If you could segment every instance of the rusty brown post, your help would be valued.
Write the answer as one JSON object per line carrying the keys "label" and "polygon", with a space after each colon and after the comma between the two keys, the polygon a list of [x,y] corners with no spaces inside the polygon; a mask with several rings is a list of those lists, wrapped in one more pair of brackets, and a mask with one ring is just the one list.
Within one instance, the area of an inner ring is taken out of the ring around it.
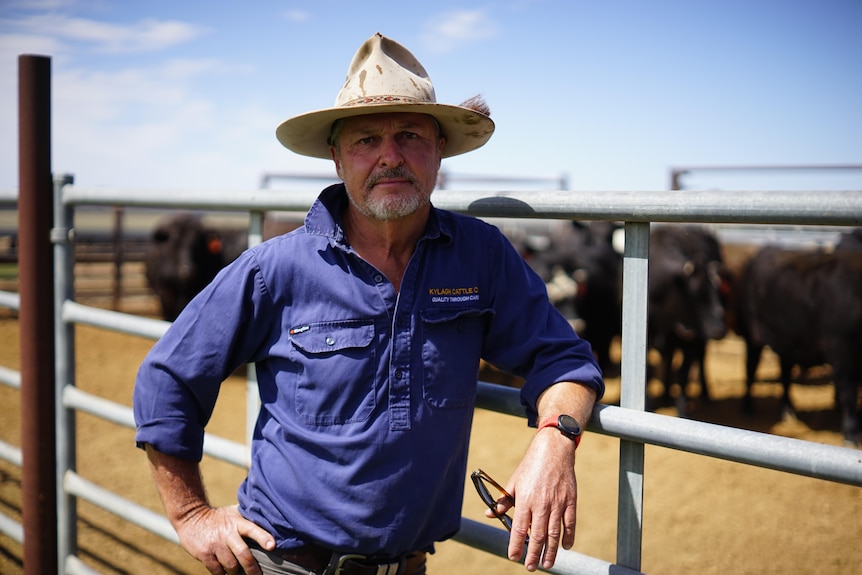
{"label": "rusty brown post", "polygon": [[19,258],[21,411],[22,429],[22,473],[23,561],[25,574],[57,574],[57,523],[55,453],[56,440],[55,436],[53,251],[51,240],[53,205],[53,186],[51,168],[51,60],[46,56],[22,55],[19,59],[19,191],[18,208]]}

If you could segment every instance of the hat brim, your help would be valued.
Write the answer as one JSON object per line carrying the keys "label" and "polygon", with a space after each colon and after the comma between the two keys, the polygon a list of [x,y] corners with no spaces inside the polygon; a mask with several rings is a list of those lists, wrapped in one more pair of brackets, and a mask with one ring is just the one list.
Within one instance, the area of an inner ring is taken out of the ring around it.
{"label": "hat brim", "polygon": [[488,116],[465,107],[434,103],[382,103],[349,107],[338,107],[320,110],[299,115],[282,122],[276,130],[276,136],[280,143],[292,151],[302,155],[325,159],[331,159],[328,142],[332,126],[336,120],[363,115],[398,112],[424,113],[433,116],[440,124],[447,141],[442,154],[443,158],[459,155],[479,148],[489,140],[495,129],[494,123]]}

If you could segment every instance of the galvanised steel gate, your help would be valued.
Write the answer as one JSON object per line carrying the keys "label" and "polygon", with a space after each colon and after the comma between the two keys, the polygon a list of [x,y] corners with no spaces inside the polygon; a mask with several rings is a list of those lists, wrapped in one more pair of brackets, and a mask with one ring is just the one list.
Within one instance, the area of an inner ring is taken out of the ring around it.
{"label": "galvanised steel gate", "polygon": [[[613,192],[592,193],[572,191],[503,193],[439,191],[434,194],[435,206],[481,217],[515,217],[625,221],[621,407],[598,405],[589,430],[620,438],[618,545],[616,565],[571,552],[562,553],[552,573],[615,573],[638,572],[641,561],[644,444],[647,443],[822,479],[862,486],[862,466],[858,451],[645,412],[646,342],[646,294],[650,222],[733,222],[826,225],[859,225],[862,221],[862,192],[818,192],[814,203],[810,194],[797,192]],[[131,410],[75,388],[72,324],[79,323],[156,339],[164,332],[168,323],[80,305],[71,298],[73,217],[75,206],[116,206],[248,211],[252,214],[250,244],[260,241],[261,215],[267,210],[307,210],[319,190],[168,191],[84,189],[69,184],[70,178],[57,178],[53,238],[57,260],[55,270],[57,348],[58,512],[60,517],[59,552],[62,573],[93,573],[76,556],[76,498],[82,498],[170,540],[178,541],[166,518],[121,498],[75,473],[73,412],[80,410],[132,428]],[[505,531],[466,519],[456,540],[504,556],[507,537]],[[480,383],[479,407],[523,417],[517,390]],[[205,442],[205,453],[240,466],[248,465],[248,446],[209,435]],[[250,427],[257,409],[255,383],[249,382],[248,417]]]}

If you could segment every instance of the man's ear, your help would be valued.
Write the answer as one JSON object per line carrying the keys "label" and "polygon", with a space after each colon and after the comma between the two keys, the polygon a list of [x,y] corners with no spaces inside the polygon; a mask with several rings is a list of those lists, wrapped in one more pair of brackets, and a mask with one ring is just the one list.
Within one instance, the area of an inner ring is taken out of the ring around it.
{"label": "man's ear", "polygon": [[335,165],[336,172],[339,178],[343,179],[341,173],[341,165],[337,153],[336,148],[330,144],[329,149],[331,157]]}

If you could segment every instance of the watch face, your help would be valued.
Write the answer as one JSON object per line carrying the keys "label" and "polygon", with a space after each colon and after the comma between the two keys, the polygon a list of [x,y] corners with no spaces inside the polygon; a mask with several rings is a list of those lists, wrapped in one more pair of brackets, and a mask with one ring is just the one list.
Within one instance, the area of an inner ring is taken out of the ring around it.
{"label": "watch face", "polygon": [[574,436],[580,435],[581,431],[580,425],[578,423],[573,417],[564,414],[559,416],[558,423],[560,430],[567,434]]}

